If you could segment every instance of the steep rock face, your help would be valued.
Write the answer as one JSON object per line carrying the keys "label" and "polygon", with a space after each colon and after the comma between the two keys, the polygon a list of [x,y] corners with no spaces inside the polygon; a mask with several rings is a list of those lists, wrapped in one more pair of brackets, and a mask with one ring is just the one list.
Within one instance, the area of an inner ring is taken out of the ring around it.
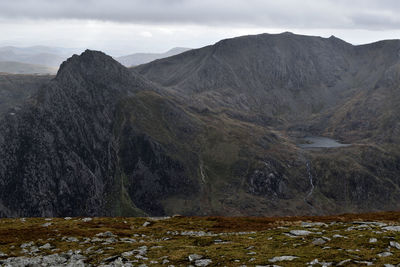
{"label": "steep rock face", "polygon": [[279,198],[283,199],[291,197],[287,189],[289,182],[284,169],[275,162],[264,162],[265,166],[261,169],[256,169],[249,177],[248,184],[249,182],[249,191],[254,194],[262,196],[273,199],[274,198]]}
{"label": "steep rock face", "polygon": [[127,179],[129,182],[127,189],[130,197],[137,207],[149,214],[164,215],[165,211],[160,201],[175,194],[184,194],[189,195],[197,192],[198,185],[190,180],[187,175],[186,168],[183,163],[166,155],[166,151],[160,144],[143,134],[139,135],[135,134],[134,130],[128,128],[124,134],[125,138],[120,155],[123,162],[122,166]]}
{"label": "steep rock face", "polygon": [[[121,99],[133,96],[137,90],[152,89],[143,80],[131,74],[121,65],[100,52],[87,51],[80,56],[74,56],[62,65],[56,78],[39,91],[34,102],[13,116],[7,116],[1,125],[0,134],[0,180],[2,189],[0,195],[2,216],[28,216],[97,215],[116,214],[112,204],[117,201],[112,194],[121,194],[121,187],[115,192],[111,192],[122,175],[119,164],[119,141],[114,134],[117,121],[115,117],[118,104]],[[136,172],[145,171],[146,165],[141,163],[143,158],[148,161],[148,153],[158,153],[153,158],[162,166],[169,159],[163,155],[160,148],[154,147],[154,143],[150,140],[142,143],[142,150],[130,152],[133,160],[123,166],[128,169],[133,165]],[[135,200],[140,199],[145,203],[151,196],[137,197],[134,193],[139,191],[143,194],[156,188],[132,189]],[[170,167],[172,173],[175,168],[182,172],[182,166]],[[165,179],[174,173],[162,174]]]}

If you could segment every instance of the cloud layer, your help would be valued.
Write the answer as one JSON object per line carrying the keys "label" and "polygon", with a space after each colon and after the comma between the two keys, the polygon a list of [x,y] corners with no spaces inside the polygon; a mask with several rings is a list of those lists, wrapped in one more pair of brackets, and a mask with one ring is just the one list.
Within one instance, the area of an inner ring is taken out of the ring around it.
{"label": "cloud layer", "polygon": [[133,0],[66,0],[62,1],[46,0],[2,0],[0,4],[0,18],[7,19],[17,19],[21,18],[36,19],[75,19],[107,21],[129,23],[156,24],[187,24],[219,26],[245,27],[252,26],[274,28],[322,28],[384,30],[391,29],[400,29],[400,0],[304,0],[281,0],[277,1],[263,0]]}

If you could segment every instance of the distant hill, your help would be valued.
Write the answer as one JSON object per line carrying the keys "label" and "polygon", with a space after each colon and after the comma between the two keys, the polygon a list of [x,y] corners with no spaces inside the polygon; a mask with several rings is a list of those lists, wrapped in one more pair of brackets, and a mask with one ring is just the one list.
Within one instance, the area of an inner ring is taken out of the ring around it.
{"label": "distant hill", "polygon": [[23,63],[32,64],[43,65],[51,67],[57,67],[67,58],[72,55],[62,55],[35,49],[33,50],[25,49],[21,49],[10,47],[2,47],[0,50],[0,61],[10,61]]}
{"label": "distant hill", "polygon": [[2,46],[4,47],[0,47],[0,52],[7,51],[11,51],[16,54],[35,54],[48,53],[58,55],[69,56],[75,53],[79,53],[81,49],[75,48],[54,47],[44,46],[34,46],[26,47],[6,46]]}
{"label": "distant hill", "polygon": [[[0,59],[1,65],[0,72],[3,72],[17,74],[32,74],[55,73],[61,63],[71,56],[80,52],[79,49],[41,46],[23,47],[5,46],[0,48]],[[128,67],[135,66],[153,61],[157,59],[160,59],[176,55],[191,49],[189,48],[176,47],[164,53],[137,53],[125,56],[114,58],[122,64]]]}
{"label": "distant hill", "polygon": [[164,53],[137,53],[125,56],[114,58],[122,64],[127,67],[136,66],[138,65],[147,63],[155,60],[164,58],[176,55],[182,53],[186,51],[191,50],[190,48],[176,47]]}
{"label": "distant hill", "polygon": [[58,71],[56,67],[50,67],[42,65],[30,64],[17,62],[7,61],[0,61],[0,72],[16,74],[54,74]]}
{"label": "distant hill", "polygon": [[[47,67],[54,67],[58,68],[61,63],[71,56],[76,53],[80,53],[80,49],[72,48],[51,47],[43,46],[20,47],[10,46],[0,47],[0,61],[16,62],[29,64],[40,65]],[[17,70],[12,73],[27,73],[24,71]]]}

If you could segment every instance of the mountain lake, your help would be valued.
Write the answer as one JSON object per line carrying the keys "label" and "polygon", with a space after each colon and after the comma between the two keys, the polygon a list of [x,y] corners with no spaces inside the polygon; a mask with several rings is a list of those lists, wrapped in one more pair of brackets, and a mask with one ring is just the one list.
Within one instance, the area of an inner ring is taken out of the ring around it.
{"label": "mountain lake", "polygon": [[309,137],[305,137],[302,139],[303,143],[297,145],[300,147],[303,148],[331,148],[346,147],[352,145],[350,144],[343,144],[331,138],[318,136],[311,136]]}

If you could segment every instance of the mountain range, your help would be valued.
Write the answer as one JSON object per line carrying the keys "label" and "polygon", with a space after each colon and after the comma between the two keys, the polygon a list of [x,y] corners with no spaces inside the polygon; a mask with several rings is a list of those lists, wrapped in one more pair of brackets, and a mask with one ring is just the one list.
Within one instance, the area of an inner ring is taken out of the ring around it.
{"label": "mountain range", "polygon": [[[15,74],[55,74],[60,64],[73,54],[81,50],[79,49],[55,47],[40,46],[24,47],[5,46],[0,48],[0,72]],[[147,63],[157,59],[169,57],[191,49],[187,48],[175,47],[164,53],[137,53],[125,56],[114,58],[122,64],[129,67],[132,66]]]}
{"label": "mountain range", "polygon": [[130,67],[139,65],[151,62],[152,61],[159,59],[173,56],[187,51],[191,49],[189,48],[177,47],[171,49],[164,53],[137,53],[125,56],[114,58],[123,65],[127,67]]}
{"label": "mountain range", "polygon": [[[387,40],[365,45],[355,46],[333,36],[329,38],[297,35],[288,32],[280,34],[266,34],[237,37],[128,69],[102,52],[88,50],[65,61],[55,77],[24,76],[24,81],[12,75],[3,76],[2,94],[13,100],[0,103],[2,113],[0,127],[0,215],[4,217],[17,216],[153,216],[179,214],[186,215],[279,215],[324,214],[399,209],[400,191],[399,88],[400,82],[400,40]],[[326,136],[351,145],[335,148],[305,149],[298,145],[308,136]],[[28,88],[29,93],[12,96],[13,88]]]}

